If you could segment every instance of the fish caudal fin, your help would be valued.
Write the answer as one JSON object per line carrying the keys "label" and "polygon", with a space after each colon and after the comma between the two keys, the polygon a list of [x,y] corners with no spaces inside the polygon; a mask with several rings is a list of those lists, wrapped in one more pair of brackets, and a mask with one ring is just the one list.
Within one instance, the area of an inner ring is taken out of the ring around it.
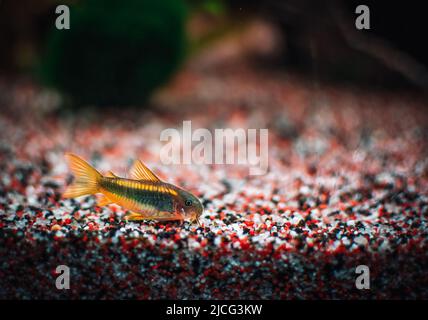
{"label": "fish caudal fin", "polygon": [[63,195],[63,197],[67,198],[71,198],[97,193],[98,191],[98,182],[102,176],[100,173],[85,161],[76,155],[69,153],[65,155],[69,162],[70,167],[72,171],[75,176],[75,182],[70,186],[67,189]]}

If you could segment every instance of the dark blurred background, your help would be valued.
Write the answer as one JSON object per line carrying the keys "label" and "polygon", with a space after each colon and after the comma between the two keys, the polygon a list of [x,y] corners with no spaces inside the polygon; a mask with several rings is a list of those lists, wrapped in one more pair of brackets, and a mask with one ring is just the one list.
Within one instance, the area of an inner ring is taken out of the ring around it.
{"label": "dark blurred background", "polygon": [[[275,1],[236,0],[232,1],[210,0],[166,0],[162,1],[130,0],[121,2],[110,0],[20,0],[2,0],[0,6],[0,75],[2,81],[26,77],[43,86],[59,90],[74,106],[97,105],[143,105],[156,90],[164,85],[179,68],[199,50],[209,48],[211,43],[221,40],[224,35],[244,27],[249,20],[260,19],[271,25],[278,35],[275,50],[257,61],[283,72],[295,72],[318,81],[330,81],[375,89],[428,91],[428,51],[426,43],[427,26],[423,1],[396,3],[384,1],[297,0]],[[71,30],[55,30],[55,7],[60,4],[69,5],[71,13]],[[355,28],[356,8],[360,3],[370,7],[370,30],[359,30]]]}

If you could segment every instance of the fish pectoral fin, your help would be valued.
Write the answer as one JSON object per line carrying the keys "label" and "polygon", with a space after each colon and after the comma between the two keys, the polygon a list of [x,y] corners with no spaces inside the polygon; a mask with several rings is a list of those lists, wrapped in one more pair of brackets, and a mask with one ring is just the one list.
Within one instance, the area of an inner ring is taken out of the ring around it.
{"label": "fish pectoral fin", "polygon": [[130,211],[125,216],[125,220],[132,221],[151,220],[166,221],[183,220],[183,216],[179,215],[169,212],[160,212],[156,214],[148,214]]}
{"label": "fish pectoral fin", "polygon": [[101,196],[97,199],[97,205],[99,206],[103,206],[114,203],[108,198],[104,195],[103,195]]}
{"label": "fish pectoral fin", "polygon": [[184,220],[184,217],[181,215],[176,213],[166,212],[160,212],[157,218],[155,219],[162,221],[162,220],[165,221],[170,220],[168,221]]}
{"label": "fish pectoral fin", "polygon": [[141,213],[134,212],[130,211],[132,212],[128,212],[125,216],[125,220],[130,221],[138,221],[147,219],[151,219],[149,217]]}
{"label": "fish pectoral fin", "polygon": [[125,219],[131,221],[151,220],[157,220],[158,218],[159,217],[155,216],[152,214],[137,212],[130,211],[125,215]]}

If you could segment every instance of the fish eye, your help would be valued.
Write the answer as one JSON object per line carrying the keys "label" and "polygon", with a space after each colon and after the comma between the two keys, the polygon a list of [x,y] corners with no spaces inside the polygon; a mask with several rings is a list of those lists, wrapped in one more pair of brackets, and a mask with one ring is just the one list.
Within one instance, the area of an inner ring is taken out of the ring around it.
{"label": "fish eye", "polygon": [[190,200],[186,200],[185,203],[186,206],[191,206],[192,205],[192,201]]}

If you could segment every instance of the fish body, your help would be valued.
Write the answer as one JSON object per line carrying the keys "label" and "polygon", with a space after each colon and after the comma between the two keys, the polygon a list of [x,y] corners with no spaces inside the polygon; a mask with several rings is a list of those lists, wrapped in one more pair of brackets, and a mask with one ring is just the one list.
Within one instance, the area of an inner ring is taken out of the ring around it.
{"label": "fish body", "polygon": [[66,198],[76,197],[84,195],[100,193],[102,194],[98,201],[98,205],[102,206],[114,203],[130,211],[125,217],[128,220],[143,220],[147,219],[162,220],[184,220],[197,221],[202,213],[203,207],[198,198],[189,192],[174,185],[162,181],[139,160],[135,161],[130,173],[132,179],[120,178],[110,172],[105,176],[101,174],[82,159],[75,155],[71,154],[66,154],[73,172],[76,178],[75,183],[68,188],[63,196]]}

